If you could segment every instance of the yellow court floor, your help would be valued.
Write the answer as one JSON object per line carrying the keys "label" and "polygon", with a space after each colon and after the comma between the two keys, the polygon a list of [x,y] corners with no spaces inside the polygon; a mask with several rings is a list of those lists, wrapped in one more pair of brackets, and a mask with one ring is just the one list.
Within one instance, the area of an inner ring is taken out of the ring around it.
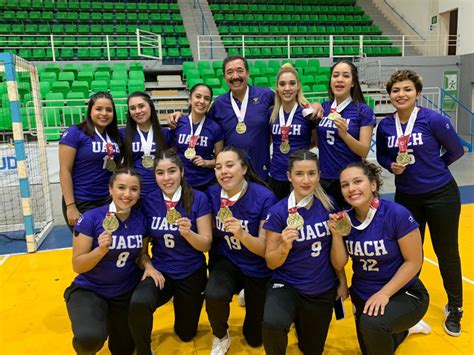
{"label": "yellow court floor", "polygon": [[[71,250],[67,249],[35,253],[37,254],[0,257],[0,355],[47,354],[74,354],[71,344],[72,335],[62,295],[63,291],[70,283],[74,276],[71,265]],[[474,269],[473,264],[474,248],[472,241],[474,226],[474,204],[462,206],[460,237],[460,243],[464,281],[464,303],[463,332],[461,336],[456,338],[448,336],[443,330],[443,309],[446,299],[434,254],[428,236],[425,245],[425,261],[421,277],[430,293],[431,299],[430,307],[425,319],[433,328],[431,335],[415,335],[408,338],[400,347],[397,354],[443,354],[447,355],[464,354],[474,354],[474,328],[473,319]],[[155,312],[153,338],[153,348],[156,354],[208,354],[211,346],[211,334],[205,311],[202,312],[198,335],[192,342],[182,344],[173,333],[173,318],[171,302]],[[354,354],[359,353],[350,302],[345,300],[346,320],[332,321],[325,349],[325,354]],[[232,344],[228,354],[264,354],[263,348],[252,349],[246,345],[241,334],[241,326],[245,309],[238,306],[235,299],[231,307],[230,328]],[[288,354],[297,354],[296,337],[292,330],[289,340]],[[105,345],[99,354],[103,355],[110,353]]]}

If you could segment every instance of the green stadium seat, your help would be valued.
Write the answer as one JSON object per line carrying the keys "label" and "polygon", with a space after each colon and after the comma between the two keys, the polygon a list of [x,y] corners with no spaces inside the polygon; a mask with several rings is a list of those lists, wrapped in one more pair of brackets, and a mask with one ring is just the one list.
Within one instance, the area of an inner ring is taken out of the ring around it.
{"label": "green stadium seat", "polygon": [[204,80],[204,83],[214,89],[221,88],[221,84],[219,79],[214,77],[215,78],[208,78]]}
{"label": "green stadium seat", "polygon": [[66,97],[66,105],[67,107],[63,109],[63,113],[65,121],[65,125],[68,126],[79,123],[83,120],[86,109],[85,106],[85,100],[86,96],[81,92],[69,92]]}
{"label": "green stadium seat", "polygon": [[201,71],[203,69],[212,69],[211,66],[210,62],[206,61],[199,61],[197,64],[197,69]]}
{"label": "green stadium seat", "polygon": [[140,80],[145,81],[145,79],[144,72],[141,70],[130,70],[129,75],[129,79],[132,80]]}
{"label": "green stadium seat", "polygon": [[40,82],[40,94],[42,99],[45,99],[46,95],[50,92],[50,83],[46,81],[42,82]]}
{"label": "green stadium seat", "polygon": [[110,80],[110,89],[111,93],[113,90],[114,92],[119,91],[126,91],[127,86],[127,82],[123,80]]}
{"label": "green stadium seat", "polygon": [[64,71],[60,73],[59,72],[58,81],[65,81],[69,83],[69,85],[76,79],[74,73],[72,72]]}
{"label": "green stadium seat", "polygon": [[270,85],[269,81],[267,77],[256,77],[254,81],[254,85],[257,86],[265,87],[269,87]]}
{"label": "green stadium seat", "polygon": [[[71,85],[71,92],[78,92],[83,94],[85,98],[89,97],[89,84],[87,81],[83,81],[77,80],[79,81],[74,81]],[[92,82],[92,78],[91,76],[91,80]]]}
{"label": "green stadium seat", "polygon": [[70,72],[74,74],[74,80],[78,79],[77,78],[78,72],[79,72],[79,68],[77,64],[70,63],[66,63],[63,68],[63,72]]}
{"label": "green stadium seat", "polygon": [[201,69],[200,71],[200,75],[203,80],[205,80],[209,78],[214,78],[215,76],[215,72],[211,69]]}
{"label": "green stadium seat", "polygon": [[77,77],[78,81],[83,81],[87,82],[89,87],[90,87],[91,83],[93,80],[94,75],[93,72],[87,71],[80,71]]}
{"label": "green stadium seat", "polygon": [[145,86],[144,81],[138,80],[129,80],[128,83],[128,92],[131,93],[135,92],[136,91],[143,91],[145,90]]}
{"label": "green stadium seat", "polygon": [[92,93],[101,92],[107,92],[108,90],[108,85],[106,81],[104,80],[93,80],[91,83],[91,91]]}
{"label": "green stadium seat", "polygon": [[112,75],[112,79],[115,80],[121,80],[126,82],[127,80],[128,82],[128,75],[127,71],[113,71]]}
{"label": "green stadium seat", "polygon": [[[105,81],[107,85],[107,89],[109,88],[110,84],[110,72],[106,71],[100,71],[98,67],[97,70],[94,75],[94,80],[97,81]],[[92,88],[92,82],[91,84],[91,90]]]}
{"label": "green stadium seat", "polygon": [[62,93],[64,98],[70,90],[70,86],[68,82],[66,81],[57,81],[53,83],[51,87],[51,92],[54,93]]}

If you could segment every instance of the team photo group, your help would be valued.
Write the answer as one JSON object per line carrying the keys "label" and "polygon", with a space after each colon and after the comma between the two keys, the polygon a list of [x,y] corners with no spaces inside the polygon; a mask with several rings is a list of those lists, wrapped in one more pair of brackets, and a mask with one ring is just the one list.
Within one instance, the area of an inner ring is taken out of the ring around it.
{"label": "team photo group", "polygon": [[[321,104],[306,100],[297,70],[288,62],[281,67],[274,81],[275,90],[249,85],[250,70],[246,57],[230,56],[223,60],[223,74],[230,91],[214,99],[212,88],[200,82],[190,89],[188,111],[169,114],[167,128],[161,125],[151,97],[143,92],[132,93],[127,100],[127,126],[119,128],[113,97],[104,91],[91,95],[83,122],[66,129],[59,143],[60,180],[64,217],[72,232],[73,246],[72,267],[77,276],[63,293],[72,329],[72,345],[77,354],[95,354],[107,341],[111,354],[151,354],[154,311],[172,299],[174,315],[174,331],[181,341],[189,342],[196,336],[202,310],[206,311],[212,333],[210,355],[223,355],[232,347],[228,324],[232,299],[237,293],[246,310],[241,332],[249,347],[263,347],[266,354],[286,354],[291,325],[296,331],[299,350],[304,354],[322,354],[333,315],[344,318],[344,300],[351,299],[359,350],[363,354],[392,354],[411,333],[430,334],[431,327],[442,329],[451,336],[460,336],[463,300],[461,264],[458,242],[458,229],[461,207],[459,189],[448,166],[463,156],[464,150],[448,117],[416,104],[423,87],[420,76],[412,70],[396,70],[385,85],[394,110],[377,123],[373,110],[366,103],[359,81],[357,67],[344,59],[331,66],[327,100]],[[429,292],[420,279],[426,225],[429,229],[447,300],[445,323],[428,325],[423,319],[430,302]],[[394,202],[380,198],[383,169],[392,174],[396,187]],[[375,131],[376,161],[367,161]],[[345,269],[350,257],[352,269],[348,278]]]}

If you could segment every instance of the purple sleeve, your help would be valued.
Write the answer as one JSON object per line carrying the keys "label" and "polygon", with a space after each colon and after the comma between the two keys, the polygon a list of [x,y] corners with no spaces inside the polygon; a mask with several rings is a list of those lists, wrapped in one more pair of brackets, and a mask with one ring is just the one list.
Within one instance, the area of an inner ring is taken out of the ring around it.
{"label": "purple sleeve", "polygon": [[216,125],[214,128],[214,139],[216,143],[220,141],[224,140],[224,132],[220,124],[216,124]]}
{"label": "purple sleeve", "polygon": [[403,206],[393,202],[392,216],[394,216],[389,220],[393,221],[394,235],[393,233],[394,239],[398,240],[405,236],[419,227],[419,225],[413,217],[408,209]]}
{"label": "purple sleeve", "polygon": [[464,150],[461,143],[459,138],[452,125],[449,119],[439,114],[435,114],[429,121],[433,134],[436,140],[444,147],[446,151],[441,157],[446,164],[448,166],[463,156]]}
{"label": "purple sleeve", "polygon": [[91,213],[86,212],[84,215],[81,215],[77,223],[74,227],[75,232],[84,234],[86,236],[93,238],[95,234],[94,221],[92,217]]}
{"label": "purple sleeve", "polygon": [[382,122],[379,123],[376,134],[376,154],[377,162],[383,167],[389,171],[392,172],[391,167],[392,161],[389,154],[385,140],[382,121]]}
{"label": "purple sleeve", "polygon": [[168,147],[173,147],[175,144],[174,140],[175,140],[174,130],[170,130],[169,128],[162,128],[162,131],[165,138],[166,143]]}
{"label": "purple sleeve", "polygon": [[211,106],[209,110],[206,115],[206,117],[207,117],[213,120],[214,122],[215,120],[215,101],[214,101]]}
{"label": "purple sleeve", "polygon": [[260,220],[265,220],[267,216],[269,209],[277,203],[278,201],[274,194],[269,190],[268,189],[268,193],[264,198],[264,200],[262,204],[262,212],[260,218]]}
{"label": "purple sleeve", "polygon": [[199,218],[206,215],[211,214],[211,207],[208,199],[205,193],[203,193],[199,191],[199,195],[196,190],[195,193],[195,197],[196,201],[195,202],[195,206],[197,207],[196,212],[196,218]]}
{"label": "purple sleeve", "polygon": [[281,233],[286,226],[286,222],[280,213],[281,209],[280,207],[281,205],[279,202],[279,204],[272,207],[269,211],[265,220],[265,222],[263,226],[263,229],[277,233]]}
{"label": "purple sleeve", "polygon": [[366,105],[362,105],[360,111],[360,125],[361,127],[366,126],[375,126],[376,122],[375,115],[373,111],[370,107]]}
{"label": "purple sleeve", "polygon": [[80,138],[78,134],[80,132],[78,128],[75,126],[71,126],[64,132],[61,138],[59,143],[62,144],[69,146],[76,149],[77,150],[81,144],[80,143]]}

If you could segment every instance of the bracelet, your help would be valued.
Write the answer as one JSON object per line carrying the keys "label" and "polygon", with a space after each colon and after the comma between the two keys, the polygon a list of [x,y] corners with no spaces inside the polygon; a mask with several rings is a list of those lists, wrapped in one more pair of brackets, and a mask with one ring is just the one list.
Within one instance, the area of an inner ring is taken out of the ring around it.
{"label": "bracelet", "polygon": [[66,208],[67,207],[71,205],[75,205],[77,203],[73,202],[72,203],[66,204]]}

